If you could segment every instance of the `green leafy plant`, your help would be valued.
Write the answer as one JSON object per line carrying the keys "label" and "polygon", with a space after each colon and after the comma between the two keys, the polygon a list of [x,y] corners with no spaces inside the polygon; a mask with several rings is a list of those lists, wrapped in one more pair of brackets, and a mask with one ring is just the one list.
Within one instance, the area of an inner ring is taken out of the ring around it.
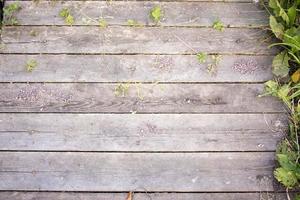
{"label": "green leafy plant", "polygon": [[286,137],[279,145],[276,154],[277,159],[279,166],[275,169],[274,174],[275,178],[286,187],[289,189],[291,189],[299,186],[300,182],[300,165],[299,161],[300,155],[299,136],[300,114],[300,102],[299,104],[300,96],[300,83],[296,84],[288,83],[280,85],[278,82],[272,80],[265,83],[265,89],[266,93],[261,96],[268,95],[274,96],[278,98],[283,102],[290,112],[289,134]]}
{"label": "green leafy plant", "polygon": [[[278,167],[274,170],[274,177],[288,189],[299,188],[300,182],[300,166],[299,162],[300,154],[299,131],[300,121],[300,39],[299,15],[300,7],[300,0],[269,0],[269,7],[267,8],[270,14],[269,23],[271,30],[279,42],[270,45],[270,47],[276,46],[279,47],[280,52],[273,58],[272,66],[273,74],[278,78],[279,82],[273,81],[268,81],[266,84],[266,94],[277,97],[285,104],[288,109],[290,114],[289,127],[288,133],[283,141],[279,144],[276,155],[278,163]],[[294,199],[300,199],[297,195]]]}
{"label": "green leafy plant", "polygon": [[39,4],[40,2],[40,0],[34,0],[32,1],[36,4]]}
{"label": "green leafy plant", "polygon": [[212,62],[211,63],[207,65],[207,72],[212,76],[213,76],[217,75],[219,63],[221,62],[222,56],[220,55],[212,55],[211,58]]}
{"label": "green leafy plant", "polygon": [[18,25],[19,22],[18,21],[15,15],[17,12],[21,10],[21,6],[19,2],[14,2],[16,3],[11,3],[7,5],[3,8],[3,17],[4,15],[2,25]]}
{"label": "green leafy plant", "polygon": [[35,37],[39,34],[34,30],[31,30],[29,33],[30,36]]}
{"label": "green leafy plant", "polygon": [[105,19],[101,18],[100,20],[99,18],[99,27],[102,28],[106,28],[108,25],[107,21]]}
{"label": "green leafy plant", "polygon": [[285,51],[276,55],[273,60],[272,65],[274,75],[281,77],[284,77],[288,75],[289,71],[289,57]]}
{"label": "green leafy plant", "polygon": [[156,6],[152,8],[150,12],[150,18],[156,23],[157,23],[161,20],[162,16],[163,15],[162,10],[160,6]]}
{"label": "green leafy plant", "polygon": [[125,84],[121,83],[123,84],[119,84],[115,87],[114,94],[115,92],[115,96],[121,97],[125,97],[128,93],[129,92],[130,84]]}
{"label": "green leafy plant", "polygon": [[[296,0],[269,0],[269,11],[271,14],[269,20],[270,27],[276,38],[280,40],[280,42],[274,43],[270,47],[276,46],[280,46],[282,51],[275,56],[273,60],[273,73],[279,78],[288,78],[296,83],[300,81],[300,71],[296,71],[300,68],[300,36],[299,17],[300,1]],[[298,73],[295,75],[287,76],[294,73]]]}
{"label": "green leafy plant", "polygon": [[32,60],[27,61],[26,65],[26,69],[28,72],[32,72],[37,66],[38,64],[36,60],[30,59]]}
{"label": "green leafy plant", "polygon": [[75,21],[73,15],[72,17],[70,10],[68,8],[64,8],[60,11],[59,16],[62,17],[67,25],[73,25]]}
{"label": "green leafy plant", "polygon": [[[288,109],[290,114],[289,129],[286,138],[282,141],[278,147],[276,157],[277,157],[278,165],[274,172],[274,177],[288,189],[299,187],[300,181],[300,166],[299,162],[300,154],[299,131],[300,119],[300,69],[300,35],[299,18],[300,0],[269,0],[269,14],[270,12],[269,22],[271,30],[279,42],[270,45],[269,47],[278,46],[281,51],[274,58],[272,64],[273,74],[279,78],[279,82],[282,78],[286,79],[281,81],[283,84],[273,81],[268,81],[266,84],[266,94],[277,97],[285,104]],[[299,199],[298,195],[295,199]]]}
{"label": "green leafy plant", "polygon": [[0,43],[0,50],[4,50],[6,46],[4,45],[6,44]]}
{"label": "green leafy plant", "polygon": [[143,27],[143,24],[142,24],[135,20],[129,19],[127,21],[128,26],[137,27]]}
{"label": "green leafy plant", "polygon": [[200,63],[205,63],[207,59],[207,53],[203,52],[200,52],[196,55],[199,62]]}
{"label": "green leafy plant", "polygon": [[221,21],[217,19],[217,20],[214,21],[212,27],[216,30],[223,32],[224,30],[224,25]]}
{"label": "green leafy plant", "polygon": [[[207,65],[207,72],[212,76],[216,75],[218,71],[218,66],[220,63],[222,59],[222,56],[217,54],[215,55],[211,55],[209,61],[209,63]],[[198,62],[202,64],[207,62],[208,54],[204,52],[200,52],[196,54],[198,61]]]}

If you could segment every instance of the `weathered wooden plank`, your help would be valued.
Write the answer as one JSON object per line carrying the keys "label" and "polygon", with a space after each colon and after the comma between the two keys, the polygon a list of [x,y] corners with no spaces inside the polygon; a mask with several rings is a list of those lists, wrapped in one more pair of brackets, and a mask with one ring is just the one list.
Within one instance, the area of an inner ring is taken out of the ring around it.
{"label": "weathered wooden plank", "polygon": [[[0,112],[96,112],[111,113],[128,112],[151,113],[224,113],[232,112],[235,113],[245,112],[249,113],[254,112],[280,112],[284,111],[281,103],[271,97],[260,98],[257,96],[263,92],[263,84],[154,84],[124,84],[120,86],[117,84],[85,84],[81,83],[51,84],[20,84],[0,84]],[[128,87],[128,91],[122,96],[123,91],[127,91],[120,89]],[[120,95],[116,95],[116,89]]]}
{"label": "weathered wooden plank", "polygon": [[[272,56],[223,56],[218,67],[218,72],[213,76],[208,73],[207,67],[211,60],[204,64],[200,64],[195,55],[86,55],[82,56],[74,55],[12,55],[0,54],[0,82],[69,82],[73,81],[80,82],[107,82],[130,81],[153,82],[157,81],[164,82],[251,82],[266,81],[272,78],[271,68]],[[38,66],[29,74],[26,69],[26,63],[30,60],[37,60]]]}
{"label": "weathered wooden plank", "polygon": [[[274,53],[276,50],[268,48],[269,42],[266,42],[267,32],[261,29],[233,28],[228,28],[223,32],[218,31],[211,28],[195,28],[159,27],[138,28],[130,27],[111,27],[103,29],[93,26],[76,26],[70,27],[40,26],[36,27],[28,26],[12,26],[3,28],[2,33],[2,39],[4,46],[0,51],[3,53],[81,53],[85,54],[90,53],[115,53],[124,54],[131,53],[172,54],[195,53],[202,51],[212,53],[226,53],[265,54]],[[35,32],[34,36],[31,31]]]}
{"label": "weathered wooden plank", "polygon": [[53,1],[42,1],[38,3],[31,1],[24,1],[20,3],[22,8],[16,15],[20,25],[65,25],[64,20],[59,16],[59,12],[64,8],[68,8],[75,19],[74,25],[99,25],[99,19],[103,19],[110,25],[128,25],[127,20],[131,19],[135,20],[144,25],[156,25],[149,16],[150,10],[155,6],[159,5],[162,9],[164,14],[160,24],[163,26],[212,26],[213,22],[217,19],[223,22],[225,26],[236,27],[244,26],[255,27],[268,25],[268,16],[266,10],[259,9],[254,3],[227,3],[221,2],[217,3],[213,2],[157,2],[145,1],[141,2],[129,1],[113,1],[109,3],[102,1],[74,1],[58,2],[53,5]]}
{"label": "weathered wooden plank", "polygon": [[[215,151],[274,151],[278,142],[283,137],[287,119],[283,115],[271,114],[227,114],[223,115],[211,114],[197,115],[199,114],[187,115],[176,114],[164,115],[134,115],[130,114],[119,115],[77,114],[0,114],[0,150],[23,150],[68,151]],[[49,126],[49,124],[55,124],[55,126]]]}
{"label": "weathered wooden plank", "polygon": [[[255,1],[249,0],[176,0],[176,2],[209,2],[232,2],[249,3],[256,3]],[[174,0],[149,0],[152,2],[174,2]],[[91,1],[104,1],[108,3],[108,4],[111,3],[113,1],[102,0],[88,0]],[[144,0],[126,0],[129,1],[146,1]],[[20,0],[20,2],[29,1],[33,1],[31,0]],[[50,0],[38,0],[38,2],[48,1]],[[70,0],[68,0],[60,0],[60,2],[66,2]],[[122,1],[124,0],[112,0],[114,1],[113,2]],[[6,2],[14,1],[16,0],[6,0]],[[87,1],[85,0],[77,0],[80,1]],[[54,1],[53,3],[55,3]]]}
{"label": "weathered wooden plank", "polygon": [[273,191],[273,181],[274,153],[170,153],[82,153],[26,152],[1,152],[0,155],[0,190],[63,191],[183,191],[200,191],[269,191]]}
{"label": "weathered wooden plank", "polygon": [[[277,194],[261,192],[262,193],[151,193],[133,193],[134,200],[189,200],[238,200],[260,200],[264,199],[273,200],[287,200],[287,195],[282,193]],[[128,194],[126,193],[92,193],[54,192],[0,192],[0,199],[11,200],[36,200],[34,199],[43,200],[72,200],[76,199],[83,200],[93,200],[97,199],[102,200],[125,200]]]}

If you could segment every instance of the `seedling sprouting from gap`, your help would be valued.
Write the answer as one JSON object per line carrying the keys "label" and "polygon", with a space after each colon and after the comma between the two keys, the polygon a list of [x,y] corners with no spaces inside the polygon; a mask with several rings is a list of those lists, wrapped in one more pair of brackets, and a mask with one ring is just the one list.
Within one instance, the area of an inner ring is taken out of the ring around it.
{"label": "seedling sprouting from gap", "polygon": [[18,25],[19,23],[15,15],[20,9],[21,11],[21,6],[19,2],[14,2],[16,3],[12,3],[7,5],[3,8],[3,14],[4,16],[2,24],[5,25]]}
{"label": "seedling sprouting from gap", "polygon": [[218,19],[214,21],[213,24],[213,28],[216,30],[223,32],[224,30],[224,24]]}
{"label": "seedling sprouting from gap", "polygon": [[[211,60],[209,64],[207,66],[207,71],[211,76],[215,76],[216,75],[218,70],[218,66],[222,58],[222,56],[220,55],[211,55]],[[200,52],[196,54],[198,61],[198,62],[202,64],[207,62],[207,53],[203,52]]]}
{"label": "seedling sprouting from gap", "polygon": [[218,66],[222,58],[222,56],[220,55],[213,55],[211,56],[212,62],[213,63],[208,64],[207,68],[207,72],[212,76],[215,76],[217,74],[218,70]]}
{"label": "seedling sprouting from gap", "polygon": [[152,8],[150,12],[150,18],[156,23],[158,23],[161,19],[163,14],[160,6],[156,6]]}
{"label": "seedling sprouting from gap", "polygon": [[129,84],[125,84],[121,83],[122,84],[119,84],[116,86],[114,91],[115,95],[116,96],[120,97],[124,97],[128,94],[130,86]]}
{"label": "seedling sprouting from gap", "polygon": [[127,21],[128,26],[137,27],[143,27],[143,24],[142,24],[135,20],[129,19]]}
{"label": "seedling sprouting from gap", "polygon": [[198,54],[196,55],[199,62],[200,63],[205,63],[207,58],[207,53],[203,52],[198,52],[200,53],[196,53]]}
{"label": "seedling sprouting from gap", "polygon": [[28,60],[26,64],[26,69],[28,72],[32,72],[37,66],[37,64],[38,64],[36,60],[30,59],[32,60]]}
{"label": "seedling sprouting from gap", "polygon": [[62,17],[67,25],[73,25],[75,21],[73,15],[72,17],[70,10],[68,8],[64,8],[60,11],[59,16]]}
{"label": "seedling sprouting from gap", "polygon": [[32,1],[36,4],[39,4],[40,2],[40,0],[34,0]]}
{"label": "seedling sprouting from gap", "polygon": [[31,30],[29,34],[30,36],[35,37],[39,34],[34,30]]}
{"label": "seedling sprouting from gap", "polygon": [[218,55],[212,55],[212,59],[214,63],[218,65],[220,62],[222,58],[222,56],[217,54]]}
{"label": "seedling sprouting from gap", "polygon": [[100,20],[99,18],[99,27],[102,28],[106,28],[108,25],[107,21],[105,19],[101,18]]}
{"label": "seedling sprouting from gap", "polygon": [[6,46],[5,45],[4,43],[0,43],[0,50],[4,50]]}
{"label": "seedling sprouting from gap", "polygon": [[137,95],[140,101],[141,99],[143,102],[144,98],[144,95],[142,93],[142,84],[140,83],[135,83],[136,88],[137,92]]}

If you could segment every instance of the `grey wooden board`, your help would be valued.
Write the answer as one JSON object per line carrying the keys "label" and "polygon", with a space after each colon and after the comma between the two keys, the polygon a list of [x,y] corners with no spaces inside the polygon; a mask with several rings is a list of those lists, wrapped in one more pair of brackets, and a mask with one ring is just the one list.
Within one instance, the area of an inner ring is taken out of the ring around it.
{"label": "grey wooden board", "polygon": [[221,2],[217,3],[213,2],[152,2],[146,1],[140,2],[130,1],[113,1],[110,3],[103,1],[70,1],[53,3],[53,1],[43,1],[38,4],[32,1],[24,1],[20,3],[22,8],[16,15],[20,25],[65,25],[64,19],[58,15],[63,8],[68,8],[75,19],[74,25],[99,25],[99,19],[103,19],[110,25],[128,25],[127,20],[131,19],[135,20],[144,25],[155,25],[149,14],[153,7],[159,5],[163,12],[163,17],[160,24],[163,26],[212,26],[213,22],[218,19],[226,26],[234,27],[245,26],[255,27],[260,26],[267,26],[269,22],[266,10],[260,9],[253,3],[227,3]]}
{"label": "grey wooden board", "polygon": [[[0,82],[94,82],[107,82],[130,81],[153,82],[157,81],[164,82],[263,82],[272,79],[271,65],[272,63],[272,56],[222,56],[222,59],[218,67],[218,71],[216,75],[210,75],[207,70],[207,65],[212,62],[210,58],[205,64],[200,64],[195,55],[100,55],[14,55],[0,54]],[[30,73],[26,71],[26,63],[30,60],[37,60],[38,66]]]}
{"label": "grey wooden board", "polygon": [[87,153],[83,153],[25,152],[0,152],[0,190],[63,191],[183,191],[197,192],[206,191],[273,191],[273,183],[274,153],[261,152],[259,153]]}
{"label": "grey wooden board", "polygon": [[[263,192],[259,193],[133,193],[133,200],[261,200],[265,199],[270,200],[287,200],[286,194],[280,193],[282,194],[266,193]],[[54,192],[0,192],[0,199],[7,200],[76,200],[122,200],[126,200],[128,193],[92,193]]]}
{"label": "grey wooden board", "polygon": [[[8,114],[0,114],[0,150],[27,150],[50,151],[266,151],[274,151],[278,142],[284,135],[287,119],[284,115],[272,114],[205,114],[201,115],[195,114],[191,115],[173,114],[150,115],[152,114],[141,115],[125,114],[122,115],[106,114]],[[53,127],[48,125],[53,123]]]}
{"label": "grey wooden board", "polygon": [[[236,28],[228,28],[223,32],[218,31],[211,28],[189,28],[167,27],[149,27],[145,28],[125,27],[116,26],[103,29],[93,26],[75,26],[71,27],[39,26],[10,26],[3,28],[2,33],[3,47],[0,52],[5,53],[79,53],[83,54],[92,53],[117,53],[124,54],[128,53],[169,54],[173,54],[196,53],[201,51],[212,53],[267,54],[274,53],[276,50],[267,48],[270,43],[264,38],[269,36],[266,31],[260,29]],[[37,35],[33,36],[31,31],[35,31]]]}
{"label": "grey wooden board", "polygon": [[137,84],[129,84],[128,94],[124,96],[116,96],[115,91],[119,84],[101,84],[91,83],[87,84],[81,83],[75,83],[57,84],[53,83],[43,84],[36,83],[36,84],[7,84],[0,84],[0,112],[92,112],[115,113],[131,112],[148,113],[226,113],[231,112],[235,113],[268,112],[284,112],[282,104],[273,97],[267,97],[259,98],[258,95],[263,93],[263,84]]}
{"label": "grey wooden board", "polygon": [[[250,3],[255,3],[255,1],[249,0],[176,0],[175,2],[208,2],[206,1],[213,2],[233,2]],[[173,0],[148,0],[151,2],[173,2],[175,1]],[[105,2],[110,3],[110,1],[104,0],[89,0],[92,1],[107,1]],[[125,0],[128,1],[146,1],[144,0]],[[31,0],[20,0],[20,2],[29,1],[33,1]],[[70,0],[68,0],[59,0],[62,2],[66,2]],[[48,1],[50,0],[39,0],[39,2]],[[120,1],[124,1],[122,0],[113,0],[113,2]],[[14,0],[6,0],[6,2],[12,1],[16,1]],[[87,1],[85,0],[79,0],[82,1]]]}

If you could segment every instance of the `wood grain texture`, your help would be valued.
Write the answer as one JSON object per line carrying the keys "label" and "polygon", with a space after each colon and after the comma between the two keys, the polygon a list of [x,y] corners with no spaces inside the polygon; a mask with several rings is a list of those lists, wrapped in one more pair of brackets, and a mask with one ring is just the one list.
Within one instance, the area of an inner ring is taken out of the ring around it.
{"label": "wood grain texture", "polygon": [[[274,151],[278,142],[284,135],[287,119],[284,115],[270,114],[227,114],[223,115],[211,114],[197,115],[199,114],[189,115],[174,114],[166,115],[135,115],[83,114],[0,114],[0,150],[21,150],[54,151]],[[49,124],[55,124],[55,126],[49,126]]]}
{"label": "wood grain texture", "polygon": [[161,20],[160,25],[165,26],[212,26],[213,22],[218,18],[226,26],[234,27],[247,26],[251,27],[266,26],[268,25],[268,16],[266,10],[260,9],[253,3],[225,3],[221,2],[217,3],[213,2],[166,2],[136,1],[113,1],[109,2],[103,1],[67,1],[54,3],[50,1],[42,1],[38,3],[30,1],[25,1],[21,2],[22,9],[16,15],[20,25],[66,25],[63,19],[59,16],[59,12],[64,8],[68,8],[75,19],[74,25],[99,25],[99,19],[104,19],[110,25],[128,25],[127,20],[131,19],[135,20],[144,25],[156,25],[149,16],[151,9],[155,6],[159,5],[163,12],[163,17]]}
{"label": "wood grain texture", "polygon": [[[232,2],[249,3],[255,3],[254,1],[250,0],[176,0],[175,2]],[[173,2],[175,1],[173,0],[150,0],[150,2]],[[103,1],[107,2],[107,0],[88,0],[91,1]],[[20,2],[33,1],[31,0],[20,0]],[[125,0],[128,1],[146,1],[144,0]],[[39,2],[43,2],[44,1],[48,2],[50,0],[39,0]],[[60,2],[67,2],[70,0],[60,0]],[[14,1],[16,0],[6,0],[6,2]],[[122,0],[114,0],[114,2],[119,1],[124,1]],[[87,1],[85,0],[77,0],[80,1]]]}
{"label": "wood grain texture", "polygon": [[[251,200],[260,200],[264,199],[273,200],[287,200],[286,194],[280,193],[282,194],[266,193],[262,192],[260,193],[134,193],[134,200],[189,200]],[[5,192],[0,192],[0,199],[11,200],[58,200],[72,200],[76,199],[81,200],[93,200],[97,199],[102,200],[125,200],[127,196],[127,193],[74,193],[70,192],[66,193],[58,192]]]}
{"label": "wood grain texture", "polygon": [[[56,200],[126,199],[126,191],[144,192],[135,195],[134,199],[175,200],[191,199],[214,200],[248,200],[275,199],[286,200],[286,196],[262,193],[268,191],[273,192],[278,190],[273,175],[276,143],[281,139],[286,128],[286,119],[283,106],[272,97],[257,98],[263,91],[263,84],[256,83],[271,79],[271,57],[277,50],[267,48],[270,43],[269,34],[257,26],[267,26],[267,14],[246,0],[232,0],[240,3],[206,2],[202,0],[168,2],[132,1],[62,1],[52,5],[42,0],[37,5],[30,1],[21,1],[22,9],[17,15],[21,26],[7,26],[3,28],[0,61],[0,82],[50,82],[44,84],[0,83],[0,185],[0,199],[11,200]],[[209,76],[205,65],[198,64],[195,53],[204,52],[223,55],[217,75]],[[153,27],[148,15],[153,5],[160,5],[165,12],[159,27]],[[58,15],[61,8],[70,8],[75,18],[75,26],[66,26]],[[110,82],[138,82],[130,85],[129,91],[124,97],[116,96],[115,89],[118,85]],[[226,25],[240,28],[225,28],[225,32],[219,32],[209,27],[217,17]],[[94,19],[103,18],[109,23],[108,28],[100,29],[94,20],[85,25],[84,19],[90,17]],[[37,60],[39,66],[31,73],[26,72],[25,65],[29,59]],[[147,27],[125,27],[128,19],[138,20]],[[152,192],[199,192],[195,193],[156,193]],[[247,72],[243,72],[235,66],[244,66]],[[226,82],[225,84],[208,84],[208,82]],[[87,83],[68,83],[64,82],[91,82]],[[241,84],[227,82],[242,82]]]}
{"label": "wood grain texture", "polygon": [[[4,46],[0,51],[2,53],[78,53],[83,54],[92,53],[111,53],[126,54],[131,53],[154,54],[185,54],[201,52],[215,53],[246,54],[268,54],[277,52],[273,49],[268,48],[270,42],[266,40],[266,37],[270,38],[267,32],[261,29],[233,28],[228,28],[223,32],[218,31],[211,28],[195,28],[159,27],[138,28],[130,27],[120,27],[116,26],[103,29],[94,26],[90,27],[75,26],[71,27],[40,26],[36,27],[20,26],[9,26],[2,29],[2,39]],[[36,35],[31,35],[32,31],[36,31]]]}
{"label": "wood grain texture", "polygon": [[65,191],[183,191],[201,191],[273,191],[273,181],[274,153],[181,153],[99,153],[79,153],[29,152],[25,153],[19,152],[1,152],[0,155],[0,190]]}
{"label": "wood grain texture", "polygon": [[[124,81],[153,82],[157,81],[164,82],[261,82],[269,80],[272,78],[271,66],[272,62],[272,56],[228,56],[224,55],[219,65],[217,74],[213,76],[208,73],[207,69],[207,65],[212,62],[209,58],[206,64],[200,64],[195,55],[80,55],[10,55],[0,54],[0,82],[89,82],[113,82]],[[31,73],[27,72],[25,65],[29,60],[36,60],[38,65]]]}
{"label": "wood grain texture", "polygon": [[258,95],[263,93],[263,84],[160,84],[128,84],[128,93],[123,96],[116,96],[115,91],[119,84],[78,84],[74,83],[58,84],[37,84],[0,84],[0,112],[92,112],[115,113],[125,112],[152,113],[224,113],[232,112],[235,113],[268,112],[284,112],[283,105],[274,98],[270,97],[259,98]]}

